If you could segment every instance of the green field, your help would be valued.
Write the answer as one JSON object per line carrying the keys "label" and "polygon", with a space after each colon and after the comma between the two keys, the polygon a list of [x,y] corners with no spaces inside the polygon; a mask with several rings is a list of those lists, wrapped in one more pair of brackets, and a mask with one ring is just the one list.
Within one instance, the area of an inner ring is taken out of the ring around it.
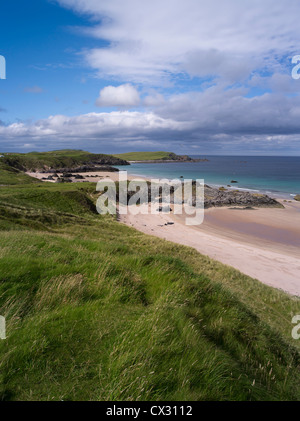
{"label": "green field", "polygon": [[175,159],[173,158],[177,156],[176,155],[170,152],[158,151],[156,152],[134,152],[119,154],[114,154],[115,157],[129,161],[138,161],[157,160],[162,160]]}
{"label": "green field", "polygon": [[[230,268],[199,254],[195,250],[145,235],[116,221],[114,217],[97,215],[95,208],[97,194],[94,183],[62,184],[40,183],[26,177],[17,184],[0,186],[0,314],[7,319],[7,340],[0,340],[0,399],[5,400],[298,400],[300,381],[300,343],[291,337],[292,317],[300,312],[300,300],[268,287]],[[14,173],[11,178],[20,177],[20,173]]]}
{"label": "green field", "polygon": [[38,170],[48,168],[56,169],[64,167],[71,168],[85,164],[95,163],[109,165],[119,165],[128,164],[124,161],[110,155],[98,154],[94,154],[80,150],[57,150],[59,151],[43,152],[33,152],[25,154],[17,153],[4,153],[2,158],[0,158],[0,163],[25,171],[28,170]]}

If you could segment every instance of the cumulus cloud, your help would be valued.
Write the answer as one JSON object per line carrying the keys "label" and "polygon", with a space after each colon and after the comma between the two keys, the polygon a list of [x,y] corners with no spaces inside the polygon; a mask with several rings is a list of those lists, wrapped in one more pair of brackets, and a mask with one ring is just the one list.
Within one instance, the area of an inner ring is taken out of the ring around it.
{"label": "cumulus cloud", "polygon": [[12,139],[19,139],[26,143],[46,141],[56,145],[59,141],[61,146],[73,142],[81,145],[97,145],[98,150],[104,147],[129,147],[129,145],[154,145],[158,148],[189,150],[196,149],[203,151],[238,150],[254,152],[263,150],[280,151],[298,150],[299,146],[300,120],[300,102],[298,97],[286,97],[279,93],[275,95],[267,94],[250,98],[244,96],[244,88],[225,90],[217,86],[213,86],[203,92],[195,92],[173,95],[164,100],[163,104],[155,107],[155,111],[117,111],[101,113],[92,113],[71,117],[63,115],[57,115],[28,124],[20,122],[5,126],[0,126],[0,137],[7,140]]}
{"label": "cumulus cloud", "polygon": [[99,97],[96,101],[96,105],[100,107],[131,107],[138,106],[140,102],[139,92],[130,84],[124,84],[116,87],[112,86],[107,86],[100,91]]}
{"label": "cumulus cloud", "polygon": [[287,6],[286,0],[248,0],[244,1],[228,0],[154,0],[148,2],[137,0],[111,0],[107,3],[94,0],[58,0],[62,5],[72,8],[78,12],[90,14],[96,22],[92,28],[86,28],[86,32],[95,37],[108,41],[109,46],[87,50],[84,55],[90,66],[94,68],[100,76],[107,75],[129,81],[158,84],[170,79],[170,75],[183,72],[193,76],[201,76],[207,74],[215,74],[231,79],[244,78],[259,66],[274,66],[280,57],[297,52],[300,44],[300,33],[298,29],[299,4],[298,0],[290,0]]}
{"label": "cumulus cloud", "polygon": [[[272,151],[300,151],[300,82],[291,78],[291,56],[299,54],[300,36],[298,21],[300,6],[298,0],[255,0],[154,0],[150,1],[132,0],[112,0],[108,1],[88,0],[56,0],[62,5],[91,18],[89,22],[90,26],[81,30],[95,38],[92,48],[87,48],[81,52],[86,64],[94,70],[96,77],[111,81],[111,85],[102,89],[96,102],[98,107],[117,107],[118,111],[85,114],[73,117],[58,114],[29,124],[17,123],[0,127],[0,137],[5,140],[18,139],[24,143],[31,143],[28,139],[37,139],[40,145],[44,142],[77,142],[81,144],[114,145],[115,148],[136,145],[187,151],[192,150],[215,152],[219,150],[247,152]],[[134,107],[139,111],[127,111]]]}
{"label": "cumulus cloud", "polygon": [[7,138],[26,138],[26,137],[39,139],[46,138],[57,138],[62,140],[70,138],[75,140],[78,139],[99,139],[103,136],[123,139],[136,137],[138,132],[140,136],[146,137],[150,136],[156,132],[173,131],[183,130],[189,126],[184,122],[178,122],[174,120],[160,117],[153,113],[134,112],[124,111],[118,111],[109,113],[91,113],[73,117],[62,115],[51,116],[46,119],[39,120],[30,125],[22,122],[12,124],[5,127],[0,127],[0,136]]}

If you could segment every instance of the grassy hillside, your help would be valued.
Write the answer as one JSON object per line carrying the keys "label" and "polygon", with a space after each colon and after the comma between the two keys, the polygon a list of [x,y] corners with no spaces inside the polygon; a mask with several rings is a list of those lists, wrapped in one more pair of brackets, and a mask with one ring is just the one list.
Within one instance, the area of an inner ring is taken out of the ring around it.
{"label": "grassy hillside", "polygon": [[23,172],[4,163],[0,157],[0,187],[3,185],[11,185],[22,184],[26,183],[29,184],[33,183],[37,183],[37,180],[31,177],[30,177]]}
{"label": "grassy hillside", "polygon": [[56,169],[65,167],[70,168],[86,164],[97,163],[95,164],[116,165],[120,165],[127,164],[127,162],[118,158],[109,155],[99,154],[94,154],[80,150],[58,150],[60,151],[42,152],[33,152],[25,154],[17,153],[5,153],[3,158],[0,158],[0,162],[20,170],[36,170],[48,168]]}
{"label": "grassy hillside", "polygon": [[95,183],[65,185],[46,183],[0,187],[0,314],[7,318],[7,339],[0,341],[0,397],[5,400],[146,400],[155,399],[202,400],[206,399],[219,400],[294,400],[299,399],[300,374],[299,369],[299,343],[291,338],[291,316],[300,313],[300,300],[263,285],[237,271],[198,254],[195,250],[145,235],[117,222],[111,217],[97,215],[95,211]]}
{"label": "grassy hillside", "polygon": [[137,161],[158,160],[172,160],[176,159],[177,155],[170,152],[159,151],[155,152],[134,152],[119,154],[113,155],[113,156],[130,161]]}

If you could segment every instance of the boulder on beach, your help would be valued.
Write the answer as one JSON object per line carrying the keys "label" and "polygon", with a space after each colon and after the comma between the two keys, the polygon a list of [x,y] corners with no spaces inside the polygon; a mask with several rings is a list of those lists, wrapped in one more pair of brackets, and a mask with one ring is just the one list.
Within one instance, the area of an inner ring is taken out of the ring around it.
{"label": "boulder on beach", "polygon": [[[275,207],[282,208],[283,206],[280,202],[264,194],[253,193],[247,192],[249,191],[231,190],[223,191],[209,186],[205,186],[204,201],[204,207],[207,208],[211,207],[232,206],[255,207]],[[195,199],[192,200],[195,202]]]}

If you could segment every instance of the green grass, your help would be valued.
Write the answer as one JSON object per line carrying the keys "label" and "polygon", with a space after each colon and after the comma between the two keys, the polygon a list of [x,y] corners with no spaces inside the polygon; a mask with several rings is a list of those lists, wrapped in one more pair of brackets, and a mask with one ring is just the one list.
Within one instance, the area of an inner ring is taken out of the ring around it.
{"label": "green grass", "polygon": [[299,343],[291,338],[292,316],[300,313],[300,300],[268,287],[230,268],[199,254],[195,250],[145,235],[117,222],[113,217],[97,215],[95,211],[95,183],[65,185],[45,183],[0,187],[0,314],[7,318],[7,339],[0,341],[0,397],[4,400],[249,400],[299,400]]}
{"label": "green grass", "polygon": [[18,153],[3,153],[4,157],[0,158],[0,162],[7,165],[20,170],[36,170],[48,168],[56,169],[61,168],[70,168],[86,164],[94,163],[113,165],[121,165],[127,163],[111,155],[95,154],[80,150],[57,150],[59,151],[43,152],[33,152],[24,154]]}
{"label": "green grass", "polygon": [[165,160],[174,158],[174,155],[177,156],[174,154],[170,152],[158,151],[156,152],[134,152],[119,154],[114,154],[115,157],[129,161],[138,161],[157,160]]}
{"label": "green grass", "polygon": [[27,184],[36,183],[39,181],[35,179],[31,177],[30,177],[23,172],[6,164],[5,165],[3,161],[0,157],[0,187],[4,185],[11,185],[22,184],[26,183]]}

